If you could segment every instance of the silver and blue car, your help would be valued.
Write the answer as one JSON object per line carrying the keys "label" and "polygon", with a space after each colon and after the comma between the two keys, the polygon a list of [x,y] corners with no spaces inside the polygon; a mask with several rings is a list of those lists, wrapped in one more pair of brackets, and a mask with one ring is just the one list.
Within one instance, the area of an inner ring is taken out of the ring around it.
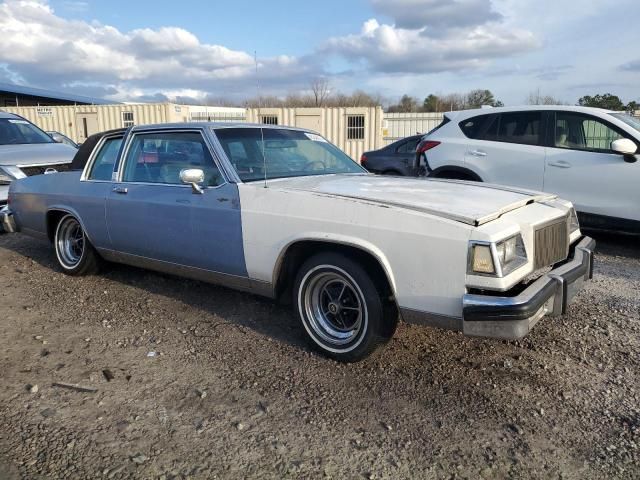
{"label": "silver and blue car", "polygon": [[9,206],[0,215],[5,231],[20,231],[52,241],[61,271],[71,275],[94,274],[103,261],[120,262],[207,281],[293,303],[312,345],[341,362],[360,360],[393,335],[399,320],[458,330],[469,335],[511,339],[523,337],[546,315],[561,315],[592,275],[594,241],[582,235],[572,204],[549,194],[469,182],[373,176],[319,134],[301,129],[251,124],[187,123],[136,127],[104,133],[85,142],[73,165],[79,170],[24,178],[11,183]]}

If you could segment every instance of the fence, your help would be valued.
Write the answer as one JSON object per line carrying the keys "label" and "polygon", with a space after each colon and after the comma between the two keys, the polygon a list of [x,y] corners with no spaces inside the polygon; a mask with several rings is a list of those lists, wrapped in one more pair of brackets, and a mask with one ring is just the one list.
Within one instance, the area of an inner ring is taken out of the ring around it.
{"label": "fence", "polygon": [[383,124],[383,144],[387,145],[399,139],[420,133],[427,133],[441,123],[443,119],[443,113],[385,113]]}

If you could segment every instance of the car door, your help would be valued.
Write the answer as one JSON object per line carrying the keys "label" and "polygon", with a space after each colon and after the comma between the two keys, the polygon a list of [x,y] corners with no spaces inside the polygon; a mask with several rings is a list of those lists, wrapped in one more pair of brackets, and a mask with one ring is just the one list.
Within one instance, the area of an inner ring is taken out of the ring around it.
{"label": "car door", "polygon": [[[390,155],[393,160],[393,164],[397,166],[399,171],[405,174],[413,174],[411,168],[416,158],[416,148],[421,138],[420,136],[407,137],[404,141],[397,143],[390,153]],[[424,161],[422,161],[420,166],[424,169]]]}
{"label": "car door", "polygon": [[[246,277],[238,191],[236,185],[226,182],[200,130],[139,130],[132,134],[124,153],[125,159],[107,201],[107,224],[113,250],[123,254],[237,276]],[[179,173],[185,169],[202,169],[204,176],[201,192],[181,182]]]}
{"label": "car door", "polygon": [[564,111],[555,111],[553,126],[552,144],[547,148],[544,190],[555,193],[573,202],[578,211],[589,215],[581,217],[594,227],[601,223],[610,223],[613,219],[640,220],[640,163],[636,162],[632,163],[626,162],[623,156],[611,150],[611,142],[620,138],[628,138],[638,143],[636,139],[614,125],[598,117],[578,112]]}
{"label": "car door", "polygon": [[543,144],[544,116],[542,111],[522,111],[483,115],[465,120],[459,123],[461,129],[469,139],[465,156],[465,163],[468,168],[477,173],[484,182],[520,187],[535,190],[542,190],[545,164],[545,149]]}

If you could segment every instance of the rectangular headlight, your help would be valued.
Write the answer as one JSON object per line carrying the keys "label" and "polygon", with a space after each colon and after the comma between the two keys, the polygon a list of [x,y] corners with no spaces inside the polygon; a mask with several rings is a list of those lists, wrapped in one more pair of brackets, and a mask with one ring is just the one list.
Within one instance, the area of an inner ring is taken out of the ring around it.
{"label": "rectangular headlight", "polygon": [[472,246],[470,250],[469,274],[475,274],[494,275],[502,278],[527,263],[527,256],[522,237],[518,234],[495,244],[488,244],[472,242]]}
{"label": "rectangular headlight", "polygon": [[500,265],[500,273],[505,276],[521,266],[527,263],[527,257],[524,243],[520,234],[519,234],[498,243],[496,246],[496,250],[498,257],[498,261]]}

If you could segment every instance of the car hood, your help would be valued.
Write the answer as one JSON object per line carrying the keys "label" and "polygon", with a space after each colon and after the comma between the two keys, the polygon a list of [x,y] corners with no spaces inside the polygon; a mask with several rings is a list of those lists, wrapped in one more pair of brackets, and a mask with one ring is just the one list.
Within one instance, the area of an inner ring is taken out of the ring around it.
{"label": "car hood", "polygon": [[557,197],[553,195],[488,184],[462,181],[393,177],[370,175],[324,175],[271,180],[267,183],[270,187],[312,192],[317,194],[354,199],[418,211],[477,226],[495,219],[508,212],[534,202],[547,201]]}
{"label": "car hood", "polygon": [[0,165],[9,166],[25,166],[55,164],[66,163],[71,162],[77,150],[67,145],[56,143],[44,143],[42,144],[0,145]]}

